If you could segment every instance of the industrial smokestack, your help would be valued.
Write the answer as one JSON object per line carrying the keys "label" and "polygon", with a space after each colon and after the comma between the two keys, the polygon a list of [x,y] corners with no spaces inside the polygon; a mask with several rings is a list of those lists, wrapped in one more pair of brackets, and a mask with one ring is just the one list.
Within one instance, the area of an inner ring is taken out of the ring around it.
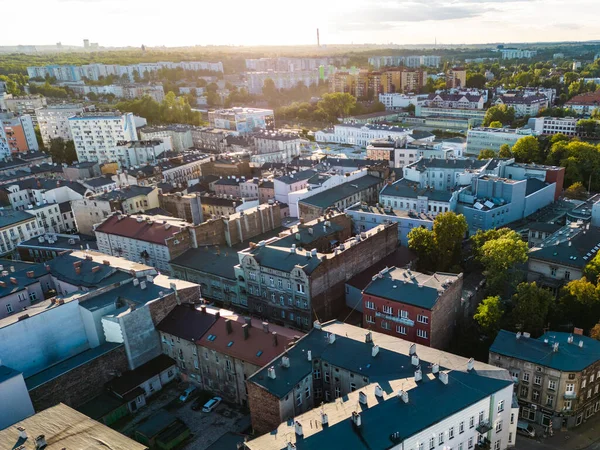
{"label": "industrial smokestack", "polygon": [[317,27],[317,46],[320,47],[320,39],[319,34],[319,30]]}

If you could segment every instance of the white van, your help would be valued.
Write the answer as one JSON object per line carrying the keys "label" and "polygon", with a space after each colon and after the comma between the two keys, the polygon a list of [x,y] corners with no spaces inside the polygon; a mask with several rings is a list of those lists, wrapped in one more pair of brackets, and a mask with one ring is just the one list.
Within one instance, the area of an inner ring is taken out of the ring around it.
{"label": "white van", "polygon": [[517,433],[524,435],[531,438],[534,438],[536,434],[533,426],[527,422],[519,420],[517,424]]}

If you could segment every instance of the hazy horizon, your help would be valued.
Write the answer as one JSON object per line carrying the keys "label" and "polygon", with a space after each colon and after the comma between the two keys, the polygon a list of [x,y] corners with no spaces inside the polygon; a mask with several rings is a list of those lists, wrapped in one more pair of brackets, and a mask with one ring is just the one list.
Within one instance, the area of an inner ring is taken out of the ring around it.
{"label": "hazy horizon", "polygon": [[596,0],[572,0],[568,2],[552,0],[408,0],[361,2],[354,0],[330,0],[326,2],[307,0],[302,4],[282,7],[281,3],[273,0],[258,0],[253,3],[234,0],[227,3],[227,8],[222,10],[219,3],[206,5],[177,0],[167,2],[132,0],[124,3],[117,0],[32,0],[30,9],[36,13],[27,17],[26,39],[20,21],[8,21],[3,24],[2,46],[27,45],[52,45],[60,42],[64,45],[82,46],[83,38],[105,47],[150,46],[184,47],[198,45],[271,46],[316,44],[316,28],[320,29],[321,45],[367,44],[420,45],[458,45],[467,44],[584,41],[600,39],[600,31],[594,23],[600,8]]}

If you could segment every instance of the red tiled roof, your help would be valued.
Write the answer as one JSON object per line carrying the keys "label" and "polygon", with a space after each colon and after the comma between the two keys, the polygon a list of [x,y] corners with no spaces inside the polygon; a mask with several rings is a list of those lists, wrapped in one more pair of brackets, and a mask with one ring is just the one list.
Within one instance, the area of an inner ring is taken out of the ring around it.
{"label": "red tiled roof", "polygon": [[[199,345],[262,367],[286,350],[288,344],[293,340],[292,335],[303,336],[302,332],[296,332],[286,328],[269,324],[269,331],[265,332],[261,326],[257,327],[257,321],[252,320],[252,325],[249,329],[248,339],[244,339],[243,326],[246,320],[240,316],[231,316],[229,317],[219,317],[213,326],[208,329],[200,340],[195,342]],[[231,319],[231,333],[227,334],[226,319]],[[274,344],[272,332],[277,332],[277,345]]]}
{"label": "red tiled roof", "polygon": [[171,237],[182,230],[177,226],[170,226],[167,230],[162,222],[156,222],[150,223],[145,220],[138,222],[137,217],[128,217],[122,216],[121,220],[117,219],[117,215],[113,215],[105,220],[102,224],[97,227],[96,230],[102,232],[158,244],[165,245],[165,240]]}
{"label": "red tiled roof", "polygon": [[600,89],[599,91],[591,92],[586,93],[574,96],[574,97],[565,103],[568,105],[595,105],[600,106]]}

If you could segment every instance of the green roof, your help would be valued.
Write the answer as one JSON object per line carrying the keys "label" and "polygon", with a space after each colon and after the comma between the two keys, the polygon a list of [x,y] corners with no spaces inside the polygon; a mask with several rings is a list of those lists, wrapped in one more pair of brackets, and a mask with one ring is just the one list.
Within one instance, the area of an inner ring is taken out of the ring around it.
{"label": "green roof", "polygon": [[390,185],[385,186],[380,195],[387,196],[410,198],[426,197],[430,200],[434,201],[449,202],[452,196],[453,192],[449,191],[444,191],[431,189],[421,188],[418,183],[409,181],[402,178],[401,180],[397,181]]}
{"label": "green roof", "polygon": [[581,230],[569,240],[565,239],[567,235],[561,236],[560,243],[552,245],[547,244],[543,247],[530,249],[529,258],[547,261],[578,268],[584,268],[600,249],[600,228],[592,227],[588,230]]}
{"label": "green roof", "polygon": [[170,262],[171,265],[215,275],[219,277],[228,279],[235,280],[235,273],[234,268],[239,262],[237,250],[224,246],[218,246],[219,252],[216,252],[215,247],[191,248]]}
{"label": "green roof", "polygon": [[394,268],[382,274],[382,278],[377,277],[364,289],[363,293],[410,305],[430,310],[434,307],[438,299],[445,289],[453,282],[459,279],[457,275],[441,273],[436,273],[432,275],[428,275],[400,268]]}
{"label": "green roof", "polygon": [[[580,371],[600,360],[600,341],[584,336],[561,332],[549,331],[537,339],[521,336],[517,339],[516,334],[502,329],[498,334],[491,347],[490,352],[527,361],[539,365],[566,372],[575,372]],[[559,343],[557,351],[553,351],[554,343]],[[568,342],[569,336],[573,336],[573,343]],[[584,344],[580,347],[580,342]]]}
{"label": "green roof", "polygon": [[109,393],[103,392],[78,408],[78,411],[95,420],[99,420],[108,414],[122,407],[126,403],[123,399],[118,399]]}
{"label": "green roof", "polygon": [[149,417],[143,422],[136,427],[135,432],[140,434],[146,437],[150,440],[178,420],[176,416],[164,409],[160,409]]}
{"label": "green roof", "polygon": [[382,179],[371,175],[367,175],[362,177],[342,184],[331,188],[312,196],[301,199],[298,203],[302,203],[318,207],[324,209],[335,204],[337,202],[347,198],[357,193],[384,182]]}

